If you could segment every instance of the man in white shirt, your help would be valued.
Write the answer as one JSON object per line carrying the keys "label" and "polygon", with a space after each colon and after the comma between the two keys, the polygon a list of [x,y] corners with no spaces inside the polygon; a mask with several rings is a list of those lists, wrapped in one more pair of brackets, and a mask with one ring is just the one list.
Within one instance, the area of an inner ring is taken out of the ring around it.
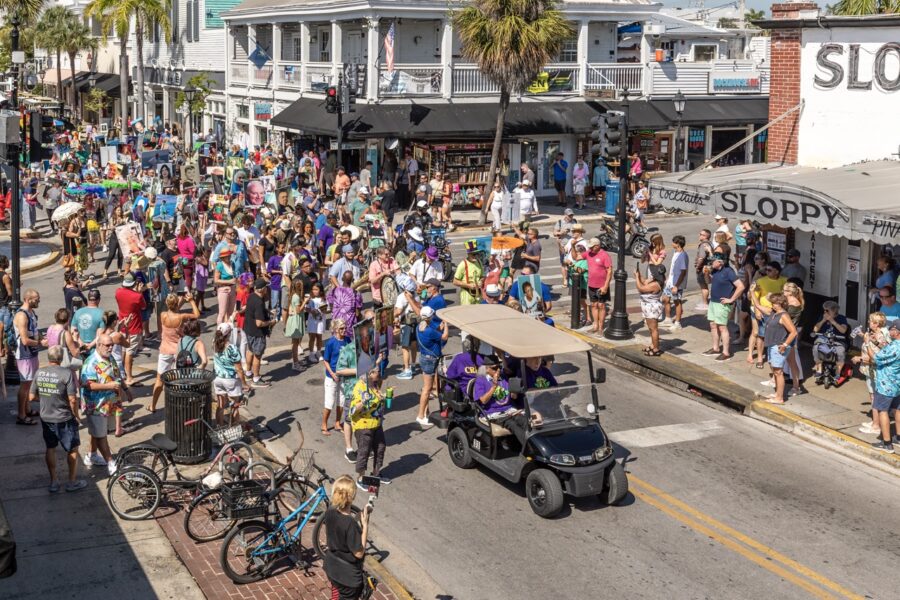
{"label": "man in white shirt", "polygon": [[[661,298],[664,306],[665,319],[659,325],[664,326],[670,326],[673,332],[682,329],[681,321],[683,309],[683,296],[686,284],[689,263],[688,256],[684,249],[686,242],[684,236],[674,235],[672,241],[673,252],[671,259],[667,277]],[[675,320],[670,319],[670,312],[674,304]]]}
{"label": "man in white shirt", "polygon": [[371,180],[371,171],[373,166],[371,161],[367,161],[364,168],[360,171],[359,176],[359,180],[362,185],[371,188],[372,185]]}
{"label": "man in white shirt", "polygon": [[442,281],[444,277],[444,272],[442,263],[438,260],[439,254],[437,248],[431,246],[426,249],[424,256],[414,262],[409,275],[415,280],[418,292],[425,288],[425,283],[431,279],[436,279]]}
{"label": "man in white shirt", "polygon": [[535,216],[539,213],[535,194],[529,181],[525,179],[522,183],[519,193],[520,211],[520,217],[523,219],[527,219],[530,217]]}
{"label": "man in white shirt", "polygon": [[418,163],[410,151],[406,151],[406,168],[408,175],[408,179],[411,184],[417,180],[419,169]]}

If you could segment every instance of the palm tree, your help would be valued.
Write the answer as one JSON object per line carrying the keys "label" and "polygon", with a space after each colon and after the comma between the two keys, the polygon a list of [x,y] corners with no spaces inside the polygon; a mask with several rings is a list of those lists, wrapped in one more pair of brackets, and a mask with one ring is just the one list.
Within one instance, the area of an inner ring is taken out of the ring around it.
{"label": "palm tree", "polygon": [[137,118],[144,117],[144,102],[143,43],[150,24],[158,24],[168,42],[171,38],[171,27],[169,17],[171,6],[171,0],[91,0],[85,11],[85,15],[99,17],[105,34],[115,32],[120,41],[120,85],[122,97],[121,108],[121,118],[123,131],[127,124],[127,104],[125,100],[128,88],[128,58],[127,43],[130,36],[131,19],[135,20],[135,36],[138,66],[137,73]]}
{"label": "palm tree", "polygon": [[888,13],[896,13],[900,12],[900,0],[840,0],[837,4],[828,7],[830,12],[835,15],[853,16],[857,16]]}
{"label": "palm tree", "polygon": [[[63,103],[63,88],[61,74],[61,55],[64,48],[62,44],[67,28],[74,16],[69,8],[59,5],[54,5],[41,14],[35,26],[35,40],[36,44],[50,52],[54,52],[57,76],[57,99]],[[74,65],[69,65],[73,67],[72,77],[74,82]]]}
{"label": "palm tree", "polygon": [[[500,95],[496,129],[491,158],[488,184],[492,185],[497,170],[506,115],[512,93],[522,94],[546,64],[559,54],[565,40],[573,34],[572,28],[557,9],[555,0],[472,0],[471,4],[453,14],[453,22],[459,33],[463,56],[477,63],[485,76],[499,87]],[[488,206],[484,203],[480,223],[486,222]]]}
{"label": "palm tree", "polygon": [[90,28],[79,18],[73,14],[73,19],[66,31],[61,44],[68,55],[70,64],[73,69],[73,76],[71,85],[72,95],[72,102],[73,112],[77,113],[78,103],[78,96],[75,85],[74,72],[74,66],[76,58],[79,52],[84,51],[89,51],[96,52],[98,47],[98,40],[92,36]]}

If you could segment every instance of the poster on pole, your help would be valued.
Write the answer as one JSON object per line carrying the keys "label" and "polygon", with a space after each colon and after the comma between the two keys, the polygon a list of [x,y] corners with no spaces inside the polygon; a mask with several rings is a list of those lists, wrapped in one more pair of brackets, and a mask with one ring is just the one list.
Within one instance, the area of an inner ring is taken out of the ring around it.
{"label": "poster on pole", "polygon": [[116,227],[115,231],[118,243],[124,255],[129,257],[133,255],[142,253],[146,247],[146,244],[141,227],[138,223],[132,222]]}
{"label": "poster on pole", "polygon": [[102,146],[100,149],[100,159],[102,167],[106,167],[109,162],[116,162],[118,154],[118,146]]}

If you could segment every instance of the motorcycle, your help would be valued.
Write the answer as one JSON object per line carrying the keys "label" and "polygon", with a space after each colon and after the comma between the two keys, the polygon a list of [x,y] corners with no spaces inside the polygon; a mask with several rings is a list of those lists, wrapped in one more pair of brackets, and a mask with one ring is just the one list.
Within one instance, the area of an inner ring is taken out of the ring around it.
{"label": "motorcycle", "polygon": [[[630,232],[626,233],[625,248],[626,253],[630,253],[635,258],[642,259],[651,247],[646,236],[648,230],[645,226],[636,222],[632,222]],[[603,248],[609,252],[618,253],[618,241],[617,222],[613,219],[603,219],[603,230],[598,237]]]}

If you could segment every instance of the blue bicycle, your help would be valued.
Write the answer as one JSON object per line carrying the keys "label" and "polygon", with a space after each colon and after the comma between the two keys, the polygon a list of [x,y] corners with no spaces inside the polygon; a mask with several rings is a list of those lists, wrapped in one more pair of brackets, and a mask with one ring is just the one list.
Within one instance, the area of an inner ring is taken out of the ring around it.
{"label": "blue bicycle", "polygon": [[[269,576],[278,562],[284,557],[302,561],[303,549],[301,534],[306,525],[314,520],[313,545],[319,557],[323,558],[327,547],[322,519],[315,518],[326,510],[330,504],[324,485],[334,481],[325,471],[314,464],[311,451],[307,463],[300,471],[307,479],[314,469],[319,473],[317,488],[295,509],[274,525],[263,521],[245,521],[230,531],[223,543],[220,554],[220,563],[226,575],[237,584],[251,583]],[[249,501],[256,505],[267,505],[284,493],[292,493],[290,489],[280,488],[261,492],[258,499]],[[359,519],[360,511],[357,507],[351,506],[355,518]]]}

